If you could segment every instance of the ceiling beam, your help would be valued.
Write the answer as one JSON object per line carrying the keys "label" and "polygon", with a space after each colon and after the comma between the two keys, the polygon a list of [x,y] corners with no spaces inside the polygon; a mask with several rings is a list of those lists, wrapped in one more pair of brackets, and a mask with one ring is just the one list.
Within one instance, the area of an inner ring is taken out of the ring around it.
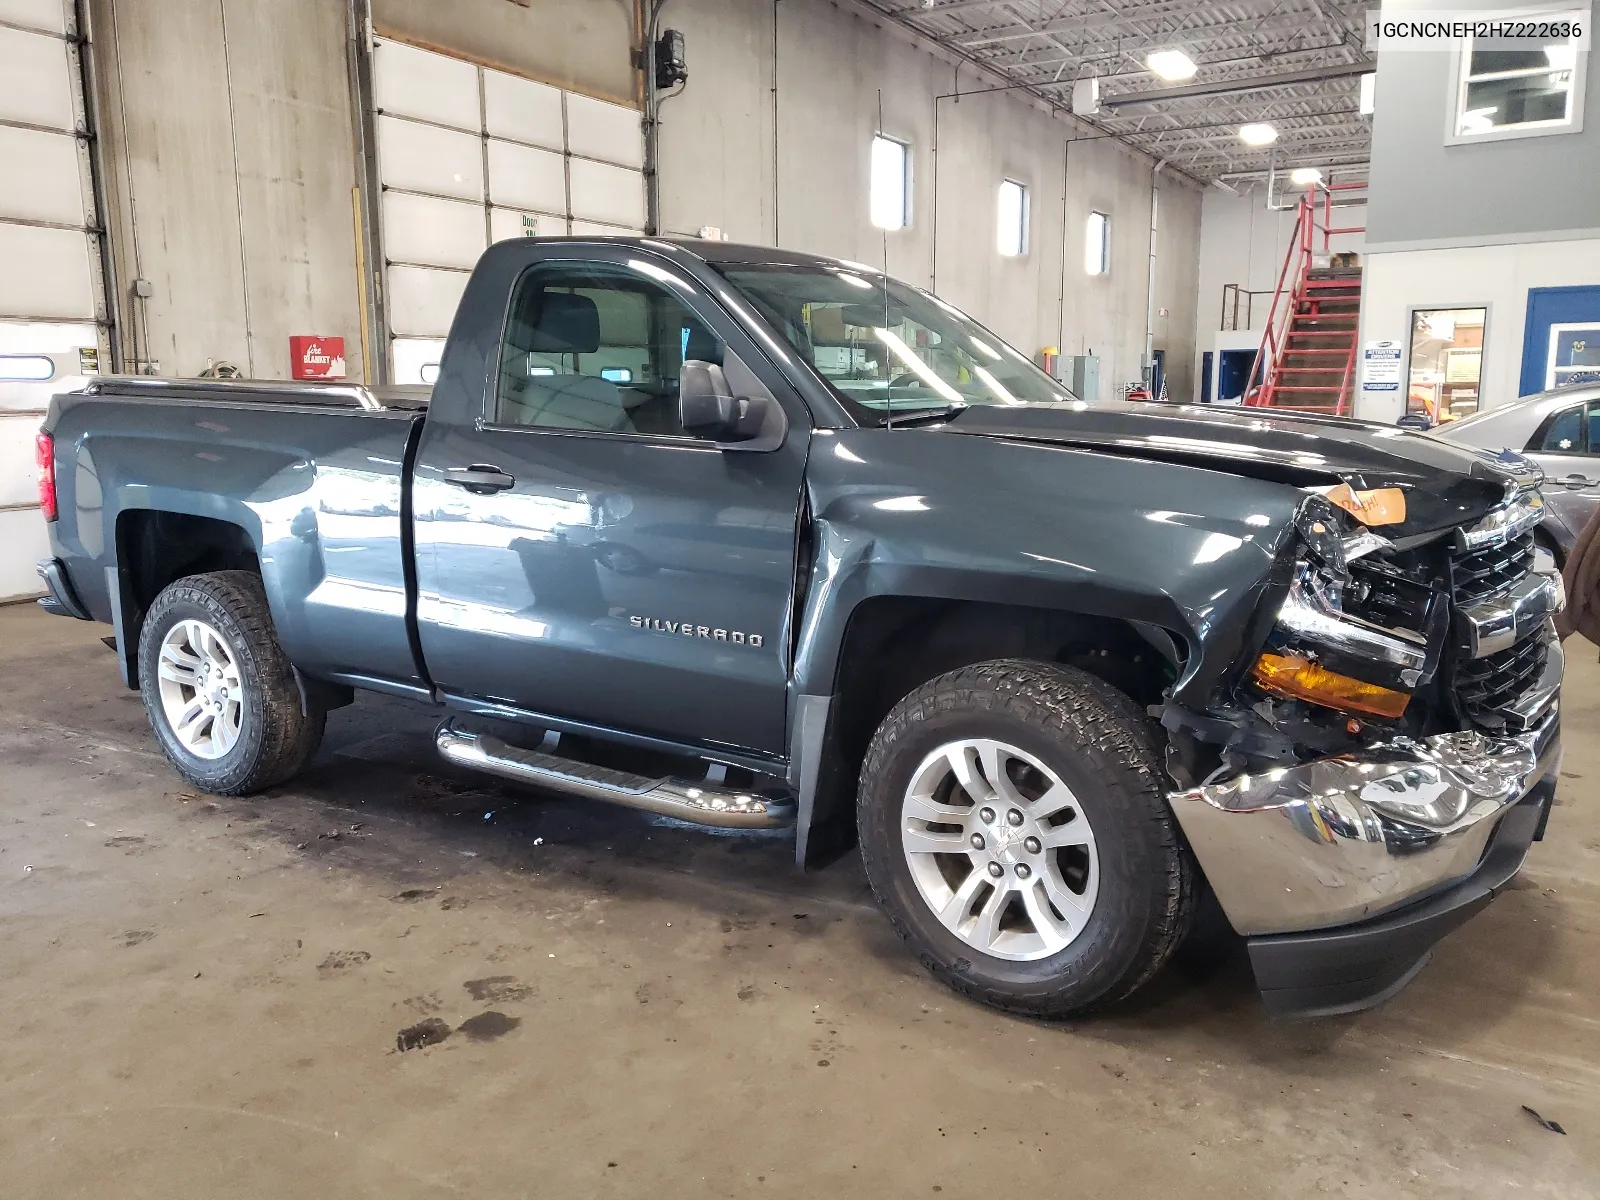
{"label": "ceiling beam", "polygon": [[[1019,21],[1013,26],[995,26],[955,35],[952,39],[969,48],[973,48],[1046,34],[1064,34],[1126,30],[1141,22],[1155,22],[1194,15],[1197,11],[1194,0],[1160,0],[1160,2],[1050,20],[1036,25]],[[1244,0],[1238,7],[1246,10],[1263,9],[1256,21],[1277,18],[1294,21],[1302,28],[1313,15],[1304,11],[1285,11],[1281,0]],[[1255,27],[1248,15],[1244,24],[1232,21],[1226,22],[1238,33],[1250,34]],[[920,10],[912,15],[923,15],[935,10]]]}
{"label": "ceiling beam", "polygon": [[1101,99],[1102,106],[1113,110],[1140,105],[1155,104],[1190,98],[1268,90],[1294,85],[1369,73],[1375,69],[1369,61],[1330,65],[1293,72],[1146,90]]}

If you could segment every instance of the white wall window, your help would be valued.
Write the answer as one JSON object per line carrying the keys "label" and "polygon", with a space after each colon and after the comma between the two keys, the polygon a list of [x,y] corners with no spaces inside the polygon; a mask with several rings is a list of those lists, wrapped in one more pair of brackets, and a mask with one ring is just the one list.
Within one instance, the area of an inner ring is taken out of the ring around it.
{"label": "white wall window", "polygon": [[902,229],[910,225],[910,158],[907,144],[880,134],[873,137],[871,149],[870,192],[870,216],[873,226],[887,230]]}
{"label": "white wall window", "polygon": [[1536,49],[1483,49],[1468,37],[1457,56],[1448,144],[1581,131],[1582,125],[1584,79],[1588,56],[1570,42],[1555,42]]}
{"label": "white wall window", "polygon": [[1109,227],[1109,215],[1099,212],[1091,212],[1086,223],[1084,254],[1084,262],[1086,273],[1090,275],[1103,275],[1108,273],[1110,244]]}
{"label": "white wall window", "polygon": [[999,187],[997,213],[997,248],[1000,255],[1010,257],[1024,255],[1028,249],[1029,203],[1028,189],[1024,184],[1011,180],[1003,180]]}

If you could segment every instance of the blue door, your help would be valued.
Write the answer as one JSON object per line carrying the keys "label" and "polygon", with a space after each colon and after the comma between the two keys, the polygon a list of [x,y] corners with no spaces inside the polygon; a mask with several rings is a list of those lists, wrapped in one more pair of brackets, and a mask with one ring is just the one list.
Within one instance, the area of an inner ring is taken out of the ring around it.
{"label": "blue door", "polygon": [[1600,285],[1529,289],[1519,393],[1526,396],[1569,384],[1600,382]]}

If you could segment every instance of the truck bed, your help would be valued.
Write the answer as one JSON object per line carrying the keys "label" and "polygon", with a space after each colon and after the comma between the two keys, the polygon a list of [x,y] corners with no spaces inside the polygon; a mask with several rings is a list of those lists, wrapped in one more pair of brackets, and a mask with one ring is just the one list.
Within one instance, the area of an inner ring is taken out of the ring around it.
{"label": "truck bed", "polygon": [[141,576],[142,565],[158,560],[192,571],[257,560],[281,643],[293,662],[317,677],[414,685],[421,683],[406,627],[411,572],[406,465],[420,430],[430,390],[321,383],[108,377],[54,400],[46,425],[58,448],[59,537],[73,588],[92,617],[111,620],[113,587],[129,610],[139,612],[154,598]]}

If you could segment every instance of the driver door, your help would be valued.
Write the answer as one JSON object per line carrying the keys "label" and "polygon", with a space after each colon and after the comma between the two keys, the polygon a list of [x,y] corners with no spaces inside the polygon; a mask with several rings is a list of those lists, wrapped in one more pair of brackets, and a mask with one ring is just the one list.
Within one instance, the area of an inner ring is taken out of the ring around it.
{"label": "driver door", "polygon": [[[810,416],[737,324],[669,263],[656,263],[635,248],[609,259],[610,246],[548,246],[512,283],[503,340],[489,360],[484,394],[470,422],[426,422],[415,482],[420,631],[424,657],[437,686],[456,697],[678,742],[781,754],[785,748],[788,638],[803,471],[810,434]],[[781,404],[788,419],[782,442],[764,450],[725,449],[686,434],[678,416],[678,377],[685,359],[749,368]]]}

